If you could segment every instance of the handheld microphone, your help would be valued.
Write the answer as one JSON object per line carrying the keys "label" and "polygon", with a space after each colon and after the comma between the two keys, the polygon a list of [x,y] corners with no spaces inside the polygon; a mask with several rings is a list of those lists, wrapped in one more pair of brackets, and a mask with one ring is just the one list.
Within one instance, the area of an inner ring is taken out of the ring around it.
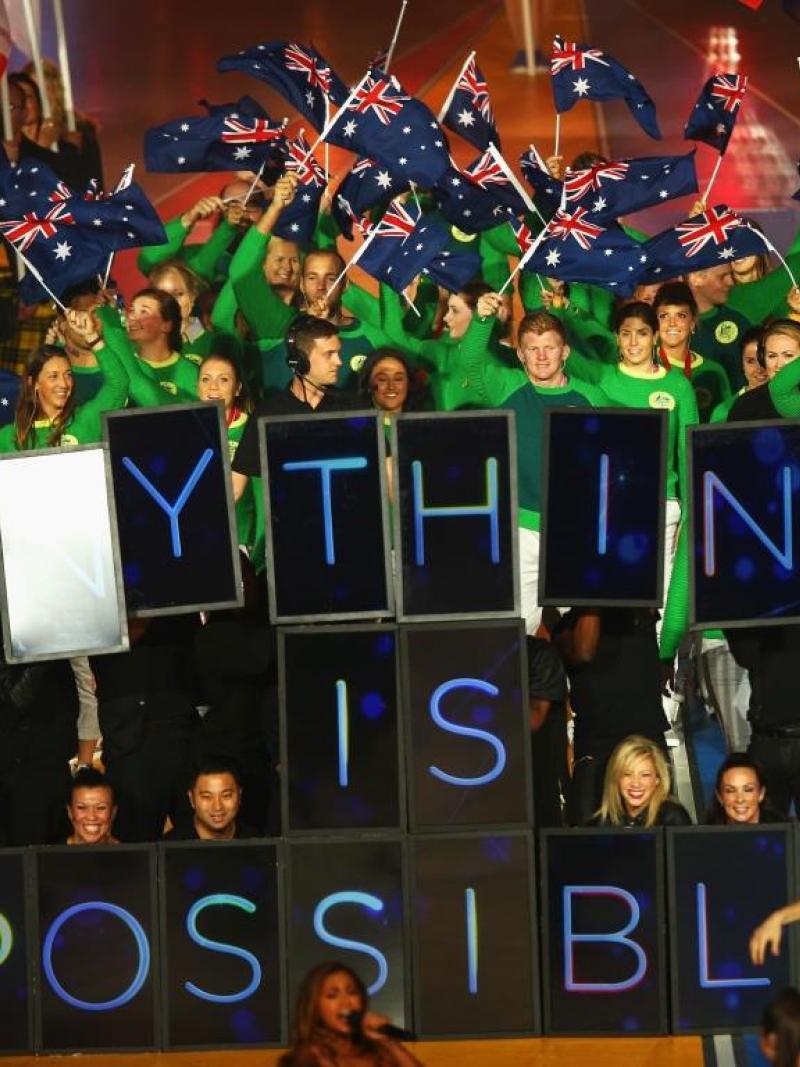
{"label": "handheld microphone", "polygon": [[[415,1041],[416,1037],[412,1032],[393,1025],[390,1023],[386,1023],[376,1028],[379,1033],[394,1040],[403,1041]],[[351,1011],[347,1018],[348,1024],[352,1033],[357,1035],[362,1033],[362,1027],[364,1015],[364,1011]]]}

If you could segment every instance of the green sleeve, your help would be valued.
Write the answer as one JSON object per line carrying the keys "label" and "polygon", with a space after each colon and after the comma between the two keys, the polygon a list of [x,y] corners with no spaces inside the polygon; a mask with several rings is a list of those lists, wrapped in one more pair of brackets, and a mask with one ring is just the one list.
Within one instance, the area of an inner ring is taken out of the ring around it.
{"label": "green sleeve", "polygon": [[477,383],[477,391],[483,404],[492,407],[501,406],[509,396],[529,381],[523,369],[508,367],[494,358],[491,353],[491,338],[498,321],[493,317],[482,320],[475,314],[472,319],[459,347],[460,357],[463,361],[467,378]]}
{"label": "green sleeve", "polygon": [[800,418],[800,391],[798,387],[800,383],[800,359],[795,359],[783,367],[768,385],[769,392],[776,409],[782,418]]}
{"label": "green sleeve", "polygon": [[682,377],[682,382],[686,385],[686,389],[682,391],[678,404],[678,489],[680,500],[684,502],[687,500],[687,486],[688,482],[687,467],[688,443],[688,427],[699,423],[699,414],[694,389],[686,379]]}
{"label": "green sleeve", "polygon": [[129,386],[128,376],[122,362],[112,347],[105,343],[96,351],[97,362],[103,373],[103,384],[95,397],[78,407],[68,429],[81,443],[91,443],[102,440],[102,427],[101,416],[103,412],[123,407],[127,398]]}
{"label": "green sleeve", "polygon": [[215,330],[237,337],[235,319],[238,308],[236,296],[232,282],[228,279],[223,286],[216,300],[212,311],[211,322]]}
{"label": "green sleeve", "polygon": [[399,294],[385,284],[380,285],[380,295],[381,319],[384,331],[392,344],[396,344],[406,352],[422,358],[428,357],[428,362],[435,366],[436,362],[433,356],[433,350],[437,342],[425,341],[410,334],[404,327],[404,312]]}
{"label": "green sleeve", "polygon": [[313,245],[316,249],[337,251],[337,243],[340,232],[339,228],[330,212],[320,212],[318,216],[313,238]]}
{"label": "green sleeve", "polygon": [[143,247],[140,251],[137,261],[139,271],[146,276],[159,264],[180,254],[182,248],[189,232],[181,221],[181,215],[165,223],[165,229],[167,240],[164,244]]}
{"label": "green sleeve", "polygon": [[689,566],[688,525],[684,517],[681,523],[669,587],[666,596],[660,640],[660,655],[662,660],[673,661],[688,626],[689,596]]}
{"label": "green sleeve", "polygon": [[119,353],[123,345],[123,341],[130,344],[127,333],[117,309],[107,305],[100,305],[94,310],[103,327],[103,337],[106,342],[113,344],[115,350]]}
{"label": "green sleeve", "polygon": [[220,259],[225,253],[237,233],[237,229],[223,219],[214,229],[208,239],[203,243],[184,246],[183,255],[187,263],[198,276],[207,281],[212,282],[219,276],[217,265]]}
{"label": "green sleeve", "polygon": [[493,291],[499,291],[506,283],[510,274],[508,261],[509,255],[520,255],[514,239],[515,252],[507,252],[499,249],[481,234],[478,239],[478,250],[481,260],[481,273],[483,280],[491,286]]}
{"label": "green sleeve", "polygon": [[234,289],[237,303],[258,341],[284,337],[297,315],[297,310],[287,305],[280,299],[266,280],[263,270],[263,264],[269,241],[269,235],[262,234],[255,227],[251,227],[244,237],[231,262],[229,276]]}
{"label": "green sleeve", "polygon": [[379,299],[362,287],[350,281],[344,291],[342,298],[342,306],[362,322],[380,328],[381,326],[381,311]]}
{"label": "green sleeve", "polygon": [[710,424],[726,422],[733,404],[737,398],[738,394],[735,394],[728,397],[716,405],[713,410],[709,422]]}
{"label": "green sleeve", "polygon": [[605,371],[606,364],[587,358],[572,348],[565,362],[565,370],[568,376],[577,378],[596,386],[601,386]]}
{"label": "green sleeve", "polygon": [[[128,395],[136,407],[155,407],[171,402],[170,396],[150,374],[148,366],[139,360],[127,335],[123,332],[121,337],[115,333],[109,336],[104,333],[105,347],[111,350],[124,369],[128,383]],[[102,394],[102,389],[98,395]]]}

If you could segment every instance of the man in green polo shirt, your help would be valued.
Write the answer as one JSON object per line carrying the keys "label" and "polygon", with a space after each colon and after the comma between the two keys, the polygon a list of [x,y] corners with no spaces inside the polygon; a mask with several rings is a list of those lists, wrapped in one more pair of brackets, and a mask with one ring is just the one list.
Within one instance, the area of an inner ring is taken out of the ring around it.
{"label": "man in green polo shirt", "polygon": [[727,305],[726,301],[734,282],[730,262],[686,274],[686,280],[695,298],[699,312],[692,341],[692,349],[703,357],[721,364],[727,373],[732,392],[736,392],[745,384],[740,355],[741,335],[749,328],[750,323],[746,316]]}

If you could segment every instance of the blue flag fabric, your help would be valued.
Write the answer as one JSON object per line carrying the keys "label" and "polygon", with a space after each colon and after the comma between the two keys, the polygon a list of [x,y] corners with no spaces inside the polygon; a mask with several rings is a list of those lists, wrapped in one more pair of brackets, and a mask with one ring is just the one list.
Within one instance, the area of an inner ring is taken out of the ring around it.
{"label": "blue flag fabric", "polygon": [[724,154],[728,146],[748,83],[747,75],[719,74],[707,80],[687,121],[684,131],[684,139],[700,141],[709,145]]}
{"label": "blue flag fabric", "polygon": [[241,116],[260,118],[269,118],[268,113],[253,97],[246,95],[236,101],[219,104],[211,103],[205,98],[198,101],[198,105],[203,107],[209,116],[222,116],[234,112]]}
{"label": "blue flag fabric", "polygon": [[533,198],[537,207],[546,218],[551,217],[559,208],[562,198],[562,182],[552,177],[534,147],[530,146],[528,150],[520,155],[520,164],[524,178],[534,194]]}
{"label": "blue flag fabric", "polygon": [[491,142],[499,149],[501,145],[489,97],[488,86],[473,56],[467,64],[456,85],[442,119],[443,125],[463,138],[480,150],[486,150]]}
{"label": "blue flag fabric", "polygon": [[258,170],[264,163],[265,173],[276,169],[285,140],[283,126],[272,122],[269,117],[249,116],[237,110],[200,117],[184,117],[147,130],[144,142],[144,157],[147,170],[161,173],[200,172],[223,170]]}
{"label": "blue flag fabric", "polygon": [[606,163],[598,163],[580,171],[568,171],[564,182],[566,203],[570,208],[585,207],[594,221],[602,223],[681,196],[697,192],[698,186],[695,162],[695,149],[685,155],[671,156],[642,157]]}
{"label": "blue flag fabric", "polygon": [[479,277],[482,265],[480,254],[472,252],[444,250],[432,258],[426,267],[422,268],[422,273],[429,277],[434,283],[450,292],[457,293],[469,282]]}
{"label": "blue flag fabric", "polygon": [[420,212],[412,216],[404,206],[395,201],[370,233],[371,241],[365,252],[358,260],[359,266],[378,280],[401,292],[407,287],[411,280],[436,261],[436,270],[446,271],[445,263],[449,257],[443,255],[449,243],[450,235],[445,228]]}
{"label": "blue flag fabric", "polygon": [[610,55],[587,45],[563,41],[558,35],[554,40],[551,62],[552,86],[556,110],[560,113],[570,110],[579,100],[608,100],[621,98],[625,100],[632,114],[643,130],[653,139],[661,139],[654,102],[636,77]]}
{"label": "blue flag fabric", "polygon": [[325,139],[331,143],[380,162],[404,181],[417,183],[428,188],[434,186],[450,165],[446,136],[426,105],[405,93],[397,78],[372,70],[361,82],[352,100],[337,118]]}
{"label": "blue flag fabric", "polygon": [[302,133],[298,137],[287,141],[286,148],[285,169],[297,175],[298,181],[294,199],[281,213],[273,227],[273,233],[282,238],[304,244],[311,243],[317,223],[320,202],[327,183],[327,177],[323,168],[309,152],[309,145]]}
{"label": "blue flag fabric", "polygon": [[348,92],[346,85],[325,60],[313,47],[285,41],[273,41],[256,45],[219,60],[217,65],[220,72],[236,71],[247,74],[269,85],[278,92],[290,103],[320,132],[324,127],[329,107],[333,109],[344,101]]}
{"label": "blue flag fabric", "polygon": [[452,164],[439,181],[433,191],[434,198],[439,209],[448,222],[467,233],[478,233],[497,226],[516,212],[522,214],[525,210],[524,203],[503,174],[501,168],[497,168],[498,176],[514,195],[514,209],[501,200],[500,192],[501,186],[491,178],[484,178],[483,184],[473,178],[489,172],[473,165],[464,172]]}
{"label": "blue flag fabric", "polygon": [[718,205],[662,232],[640,246],[641,251],[647,258],[639,279],[645,283],[665,281],[683,274],[726,263],[734,259],[764,253],[766,245],[757,230],[747,225],[740,216],[725,205]]}
{"label": "blue flag fabric", "polygon": [[538,245],[522,269],[567,281],[589,283],[608,288],[622,294],[630,293],[637,282],[639,272],[643,265],[641,259],[641,246],[626,234],[619,224],[612,222],[602,227],[591,221],[585,208],[580,207],[572,211],[558,211],[548,224]]}
{"label": "blue flag fabric", "polygon": [[359,217],[386,199],[400,194],[409,188],[408,182],[394,173],[384,165],[368,157],[360,157],[340,183],[332,200],[331,212],[339,228],[347,239],[352,239],[352,215]]}

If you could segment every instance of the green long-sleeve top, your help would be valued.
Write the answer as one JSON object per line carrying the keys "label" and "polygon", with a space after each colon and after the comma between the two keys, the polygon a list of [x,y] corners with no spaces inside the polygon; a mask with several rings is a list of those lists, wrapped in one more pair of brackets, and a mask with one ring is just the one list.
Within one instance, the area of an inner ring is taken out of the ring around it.
{"label": "green long-sleeve top", "polygon": [[[257,518],[255,500],[252,482],[250,479],[242,495],[236,503],[235,509],[238,539],[238,543],[246,547],[250,553],[257,539]],[[246,412],[241,412],[228,424],[227,431],[228,446],[230,459],[232,464],[249,417]]]}
{"label": "green long-sleeve top", "polygon": [[727,303],[699,314],[692,339],[692,349],[704,357],[713,360],[725,369],[732,391],[740,389],[745,383],[741,362],[741,335],[750,328],[750,322],[742,313],[734,309]]}
{"label": "green long-sleeve top", "polygon": [[667,498],[686,498],[686,427],[699,423],[699,418],[694,389],[681,372],[658,367],[647,377],[634,376],[620,363],[614,366],[587,359],[573,350],[566,361],[566,369],[569,374],[598,386],[611,404],[625,407],[664,410],[668,413],[667,471]]}
{"label": "green long-sleeve top", "polygon": [[169,359],[161,363],[150,363],[138,357],[115,309],[104,307],[96,311],[103,325],[103,336],[106,346],[112,349],[123,366],[129,381],[129,399],[135,407],[147,407],[196,400],[196,388],[198,373],[197,363],[178,353],[173,353]]}
{"label": "green long-sleeve top", "polygon": [[179,215],[165,224],[167,241],[161,245],[149,246],[142,248],[137,260],[137,267],[147,277],[155,267],[168,260],[175,258],[181,258],[193,272],[206,281],[213,282],[225,276],[219,266],[231,243],[239,231],[223,219],[214,229],[209,237],[205,242],[194,244],[185,244],[191,229],[184,226]]}
{"label": "green long-sleeve top", "polygon": [[[690,380],[696,395],[700,421],[705,423],[711,421],[712,414],[716,407],[732,398],[732,393],[727,374],[721,365],[692,351],[690,369]],[[677,362],[670,360],[671,367],[680,373],[684,373],[684,361]]]}
{"label": "green long-sleeve top", "polygon": [[800,418],[800,358],[796,358],[784,366],[769,383],[768,387],[774,406],[782,418]]}
{"label": "green long-sleeve top", "polygon": [[[752,325],[758,325],[768,318],[784,316],[787,312],[786,297],[793,283],[782,263],[763,277],[753,282],[734,285],[727,298],[727,305],[746,316]],[[800,227],[795,234],[792,242],[784,257],[795,277],[800,271]]]}
{"label": "green long-sleeve top", "polygon": [[[95,350],[98,362],[104,377],[103,385],[93,398],[75,408],[57,444],[63,447],[96,443],[102,439],[102,413],[124,407],[128,392],[128,376],[116,352],[106,343]],[[53,421],[45,418],[35,421],[25,449],[38,449],[54,447],[50,440],[53,430]],[[16,439],[16,424],[12,422],[0,429],[0,453],[21,451]]]}

